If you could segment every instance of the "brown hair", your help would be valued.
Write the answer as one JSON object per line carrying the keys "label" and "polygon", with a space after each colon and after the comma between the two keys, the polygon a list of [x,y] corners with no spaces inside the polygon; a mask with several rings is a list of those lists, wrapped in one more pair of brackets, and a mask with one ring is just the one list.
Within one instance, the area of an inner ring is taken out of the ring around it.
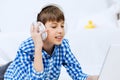
{"label": "brown hair", "polygon": [[64,13],[60,10],[61,9],[54,5],[49,5],[45,7],[40,11],[42,12],[38,13],[37,17],[37,21],[39,21],[43,23],[44,24],[48,21],[55,21],[59,22],[60,21],[64,21],[65,20],[64,15]]}

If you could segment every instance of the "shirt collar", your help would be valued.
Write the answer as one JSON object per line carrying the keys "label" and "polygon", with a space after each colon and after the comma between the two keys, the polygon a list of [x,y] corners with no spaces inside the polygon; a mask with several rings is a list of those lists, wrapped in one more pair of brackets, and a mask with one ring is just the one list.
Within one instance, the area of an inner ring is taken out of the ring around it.
{"label": "shirt collar", "polygon": [[55,55],[57,50],[58,45],[55,45],[54,49],[52,53],[52,55],[49,55],[43,48],[42,51],[42,55],[45,57],[49,58]]}

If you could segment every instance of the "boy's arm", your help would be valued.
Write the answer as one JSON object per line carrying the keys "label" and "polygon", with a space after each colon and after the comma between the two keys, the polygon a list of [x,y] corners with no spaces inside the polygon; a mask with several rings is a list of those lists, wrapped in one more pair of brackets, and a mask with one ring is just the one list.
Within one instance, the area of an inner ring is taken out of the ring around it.
{"label": "boy's arm", "polygon": [[[70,47],[67,40],[64,40],[63,43],[64,44],[63,49],[64,50],[65,50],[63,61],[63,65],[66,69],[68,73],[71,77],[73,80],[86,80],[88,76],[88,75],[82,72],[82,69],[79,63],[71,51]],[[64,48],[65,48],[66,49],[64,49]]]}
{"label": "boy's arm", "polygon": [[89,76],[88,75],[87,80],[98,80],[99,75],[98,77],[98,75],[93,75],[95,76]]}
{"label": "boy's arm", "polygon": [[93,76],[90,76],[82,72],[82,69],[79,63],[76,58],[71,51],[69,45],[67,41],[64,43],[66,43],[65,48],[66,48],[66,52],[63,63],[63,67],[64,65],[65,67],[67,70],[67,71],[72,78],[74,80],[85,80],[83,79],[88,80],[97,80],[98,78],[98,76],[97,75]]}
{"label": "boy's arm", "polygon": [[31,27],[31,35],[34,42],[35,48],[35,54],[34,61],[33,65],[36,71],[38,72],[42,72],[43,71],[43,67],[42,54],[42,50],[43,42],[41,37],[41,33],[39,31],[38,33],[39,27],[37,27],[41,24],[38,23],[35,27],[34,23]]}

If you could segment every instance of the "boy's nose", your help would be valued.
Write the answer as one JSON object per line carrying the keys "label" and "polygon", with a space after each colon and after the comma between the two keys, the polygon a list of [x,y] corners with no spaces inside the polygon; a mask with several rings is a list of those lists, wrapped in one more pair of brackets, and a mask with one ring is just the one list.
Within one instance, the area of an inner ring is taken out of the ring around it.
{"label": "boy's nose", "polygon": [[62,33],[64,29],[61,27],[59,27],[58,30],[59,33]]}

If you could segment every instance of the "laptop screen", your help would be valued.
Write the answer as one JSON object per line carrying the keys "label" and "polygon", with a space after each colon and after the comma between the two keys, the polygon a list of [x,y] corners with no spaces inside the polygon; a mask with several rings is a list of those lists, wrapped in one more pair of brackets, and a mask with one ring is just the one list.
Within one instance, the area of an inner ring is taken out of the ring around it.
{"label": "laptop screen", "polygon": [[120,44],[115,44],[111,45],[107,52],[103,65],[101,69],[100,76],[99,74],[99,79],[97,80],[116,80],[120,79]]}

